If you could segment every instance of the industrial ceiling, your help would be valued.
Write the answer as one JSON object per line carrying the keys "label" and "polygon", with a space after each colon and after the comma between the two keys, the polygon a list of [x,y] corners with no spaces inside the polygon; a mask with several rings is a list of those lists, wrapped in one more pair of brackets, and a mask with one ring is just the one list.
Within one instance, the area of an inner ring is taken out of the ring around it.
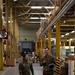
{"label": "industrial ceiling", "polygon": [[[8,0],[8,7],[10,7],[10,4],[11,2],[12,1],[12,6],[14,10],[15,9],[16,10],[16,14],[18,22],[19,25],[23,27],[25,27],[39,29],[41,25],[41,21],[48,21],[48,22],[44,30],[43,29],[43,33],[41,33],[41,36],[43,36],[43,34],[46,34],[47,30],[48,29],[50,28],[52,32],[52,37],[55,37],[56,35],[56,21],[50,26],[51,22],[53,22],[53,21],[55,17],[55,16],[59,16],[59,12],[63,9],[64,13],[62,13],[61,17],[56,20],[61,19],[60,20],[60,31],[61,35],[60,37],[64,40],[68,39],[73,38],[75,37],[74,35],[75,35],[75,1],[73,0],[13,0],[13,1],[11,0]],[[3,14],[5,17],[5,11],[6,13],[5,8],[5,0],[3,2]],[[67,7],[67,9],[66,6],[64,10],[63,8],[66,4]],[[65,36],[66,33],[69,33],[69,35]],[[33,7],[38,7],[37,9]],[[74,30],[74,33],[71,32],[73,32]],[[66,8],[67,10],[65,10]],[[72,4],[69,4],[70,3]],[[47,19],[49,20],[46,20]],[[65,37],[62,37],[63,36]]]}

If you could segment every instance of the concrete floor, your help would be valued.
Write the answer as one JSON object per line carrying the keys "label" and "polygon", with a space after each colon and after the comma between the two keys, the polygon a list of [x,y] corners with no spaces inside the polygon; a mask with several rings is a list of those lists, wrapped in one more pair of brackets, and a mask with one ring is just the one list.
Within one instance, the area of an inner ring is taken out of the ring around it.
{"label": "concrete floor", "polygon": [[[18,66],[19,64],[22,60],[23,59],[19,59],[16,61],[20,62],[15,65],[17,66],[11,67],[4,67],[4,70],[2,71],[0,71],[0,75],[19,75],[18,68]],[[34,75],[42,75],[42,67],[40,67],[39,63],[34,63],[33,65],[34,71]]]}

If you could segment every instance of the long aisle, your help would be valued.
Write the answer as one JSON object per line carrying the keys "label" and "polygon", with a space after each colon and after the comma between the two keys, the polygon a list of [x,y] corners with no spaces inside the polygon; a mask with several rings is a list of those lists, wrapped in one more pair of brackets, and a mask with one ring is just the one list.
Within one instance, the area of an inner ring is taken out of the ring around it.
{"label": "long aisle", "polygon": [[34,71],[34,75],[43,75],[42,72],[42,67],[38,66],[40,65],[36,63],[33,64]]}
{"label": "long aisle", "polygon": [[[20,59],[18,59],[19,63],[18,63],[17,63],[15,67],[4,67],[4,70],[2,71],[0,71],[0,75],[19,75],[18,68],[18,66],[19,64],[22,60]],[[41,66],[37,63],[34,63],[33,65],[34,71],[34,75],[42,75],[42,67],[39,67]]]}

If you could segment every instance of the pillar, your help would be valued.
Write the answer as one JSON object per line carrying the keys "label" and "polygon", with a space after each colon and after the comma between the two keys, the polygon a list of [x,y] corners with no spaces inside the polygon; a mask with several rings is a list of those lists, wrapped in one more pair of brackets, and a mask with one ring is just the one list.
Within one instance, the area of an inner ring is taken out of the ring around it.
{"label": "pillar", "polygon": [[51,32],[49,28],[48,33],[48,47],[50,50],[49,51],[51,55]]}
{"label": "pillar", "polygon": [[13,31],[13,57],[15,58],[16,49],[16,45],[14,44],[16,44],[15,33],[15,8],[14,10],[13,13],[14,11],[13,16],[13,27],[12,25]]}
{"label": "pillar", "polygon": [[[16,56],[18,53],[18,44],[17,46],[18,40],[19,32],[18,21],[17,20],[16,9],[15,10],[15,38],[16,44],[15,42],[16,50]],[[20,45],[20,47],[21,47],[21,46]]]}
{"label": "pillar", "polygon": [[71,39],[69,39],[69,49],[71,49]]}
{"label": "pillar", "polygon": [[[0,71],[3,70],[3,53],[2,42],[2,38],[0,38]],[[2,0],[0,0],[0,32],[2,29]]]}
{"label": "pillar", "polygon": [[[9,29],[8,20],[8,0],[4,0],[6,1],[6,31],[8,34],[8,27]],[[9,54],[8,55],[9,47],[9,41],[7,37],[6,42],[6,58],[7,58]]]}
{"label": "pillar", "polygon": [[43,40],[43,47],[46,48],[46,37],[44,35]]}
{"label": "pillar", "polygon": [[42,37],[40,40],[40,60],[42,57]]}
{"label": "pillar", "polygon": [[57,21],[56,24],[56,75],[60,75],[61,70],[60,69],[60,21]]}
{"label": "pillar", "polygon": [[37,43],[36,41],[35,45],[36,53],[37,51]]}
{"label": "pillar", "polygon": [[10,58],[12,58],[12,45],[13,47],[12,40],[12,0],[11,0],[10,5]]}

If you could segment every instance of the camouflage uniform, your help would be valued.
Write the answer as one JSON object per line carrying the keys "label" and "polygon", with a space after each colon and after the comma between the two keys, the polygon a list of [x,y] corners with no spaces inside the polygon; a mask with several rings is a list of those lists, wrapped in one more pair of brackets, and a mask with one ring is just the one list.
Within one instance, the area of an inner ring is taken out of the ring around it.
{"label": "camouflage uniform", "polygon": [[[55,61],[53,56],[49,55],[45,55],[42,59],[40,63],[41,66],[43,66],[43,75],[53,75],[53,68],[51,68],[48,66],[52,63],[56,64],[55,63]],[[42,62],[45,60],[45,63]]]}
{"label": "camouflage uniform", "polygon": [[32,63],[24,62],[23,62],[19,64],[19,75],[30,75],[30,69],[32,74],[33,75],[34,75],[34,73]]}

